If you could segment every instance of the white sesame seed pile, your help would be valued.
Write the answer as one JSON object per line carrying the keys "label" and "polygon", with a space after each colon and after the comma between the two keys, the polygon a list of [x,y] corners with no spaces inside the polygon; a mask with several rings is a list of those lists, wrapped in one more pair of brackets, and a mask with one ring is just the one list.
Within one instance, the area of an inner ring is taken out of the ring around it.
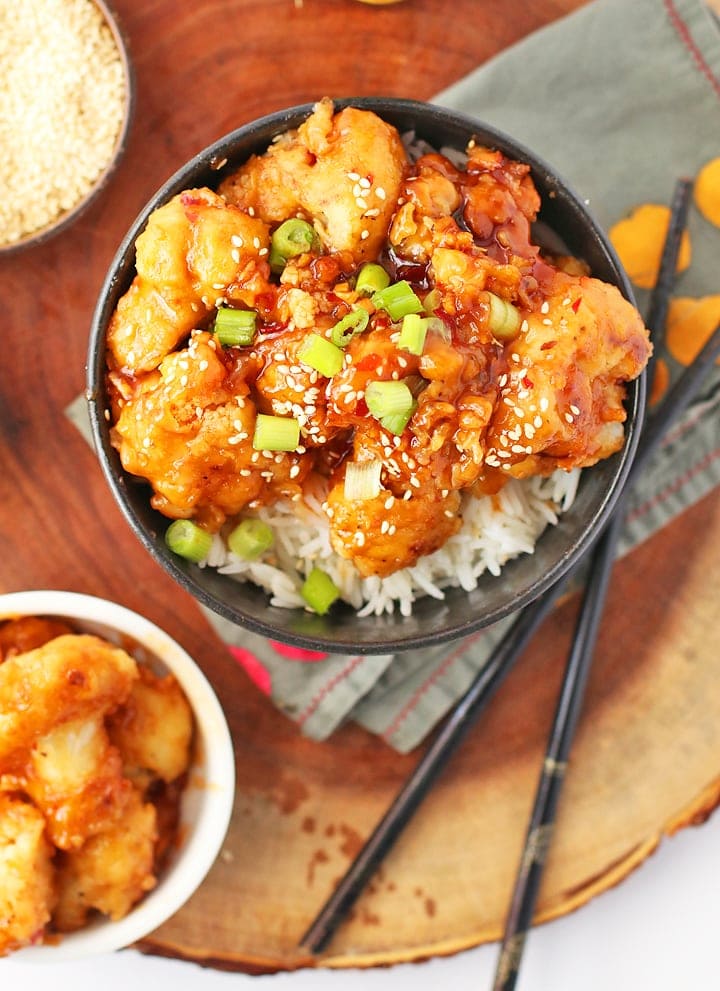
{"label": "white sesame seed pile", "polygon": [[122,125],[126,100],[126,84],[122,61],[110,29],[95,4],[89,0],[0,0],[0,244],[9,245],[44,227],[74,208],[86,196],[111,160]]}

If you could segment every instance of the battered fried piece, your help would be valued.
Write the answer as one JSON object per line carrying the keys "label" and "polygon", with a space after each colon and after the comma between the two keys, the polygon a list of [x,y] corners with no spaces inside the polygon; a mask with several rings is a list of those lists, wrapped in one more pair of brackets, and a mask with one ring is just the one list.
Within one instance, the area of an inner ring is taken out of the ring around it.
{"label": "battered fried piece", "polygon": [[15,777],[14,784],[30,797],[45,818],[49,838],[57,848],[65,850],[76,849],[89,837],[112,826],[125,812],[132,788],[130,782],[123,777],[122,759],[119,750],[111,745],[101,716],[66,721],[39,738],[31,749],[24,773]]}
{"label": "battered fried piece", "polygon": [[137,675],[137,663],[123,650],[113,646],[97,637],[88,635],[64,635],[56,638],[29,652],[11,657],[0,665],[0,772],[14,769],[9,766],[10,757],[32,746],[36,739],[45,735],[62,722],[106,713],[125,700]]}
{"label": "battered fried piece", "polygon": [[156,490],[151,504],[166,515],[178,518],[196,515],[213,530],[265,492],[265,498],[273,498],[269,493],[293,495],[309,467],[299,453],[267,454],[253,451],[252,442],[257,410],[242,379],[249,372],[243,363],[247,361],[257,375],[257,363],[247,349],[231,349],[235,355],[220,352],[209,334],[195,334],[188,348],[165,357],[158,371],[142,379],[131,398],[124,403],[113,433],[125,469],[148,479]]}
{"label": "battered fried piece", "polygon": [[229,202],[253,209],[267,223],[276,225],[290,217],[303,216],[314,224],[328,251],[348,251],[357,264],[378,254],[385,239],[400,191],[403,174],[409,163],[397,130],[372,113],[349,107],[334,115],[332,102],[326,99],[318,103],[310,117],[294,131],[284,134],[262,156],[254,156],[234,174],[221,184],[219,191]]}
{"label": "battered fried piece", "polygon": [[123,754],[125,775],[136,781],[144,777],[143,772],[150,772],[150,776],[168,783],[180,777],[189,767],[193,728],[193,720],[190,707],[181,688],[173,676],[159,677],[145,667],[140,667],[140,678],[133,686],[130,696],[123,706],[107,720],[110,738]]}
{"label": "battered fried piece", "polygon": [[92,837],[79,849],[61,856],[57,870],[58,902],[53,915],[53,925],[59,932],[71,932],[83,926],[92,910],[98,910],[114,920],[122,918],[142,896],[155,886],[154,863],[154,847],[157,837],[155,808],[150,804],[143,802],[138,792],[133,790],[123,818],[112,827]]}
{"label": "battered fried piece", "polygon": [[42,815],[31,805],[18,796],[0,792],[0,957],[39,939],[50,917],[55,895],[52,859],[53,850],[45,835],[45,825]]}
{"label": "battered fried piece", "polygon": [[113,365],[130,373],[146,372],[156,367],[163,358],[213,311],[217,300],[226,297],[250,307],[254,306],[257,295],[271,290],[268,283],[269,269],[265,257],[268,252],[269,236],[267,224],[233,206],[208,189],[201,188],[180,193],[168,203],[152,213],[136,245],[136,276],[130,288],[119,302],[108,331],[108,346]]}
{"label": "battered fried piece", "polygon": [[73,632],[72,628],[65,622],[57,619],[46,617],[23,616],[16,619],[6,621],[0,625],[0,662],[15,654],[24,653],[42,645],[55,637]]}
{"label": "battered fried piece", "polygon": [[508,472],[515,477],[551,473],[556,468],[588,467],[620,450],[624,435],[624,383],[640,374],[651,352],[647,334],[639,314],[616,288],[587,277],[574,277],[558,272],[539,312],[528,314],[526,328],[507,348],[509,372],[488,433],[488,464],[509,464]]}
{"label": "battered fried piece", "polygon": [[345,497],[342,482],[331,488],[327,501],[328,511],[331,515],[331,538],[334,549],[344,557],[351,559],[362,575],[386,577],[399,569],[413,565],[420,556],[431,553],[441,547],[460,526],[458,514],[460,499],[457,492],[452,492],[445,498],[433,487],[407,500],[395,498],[386,490],[374,499],[349,500]]}

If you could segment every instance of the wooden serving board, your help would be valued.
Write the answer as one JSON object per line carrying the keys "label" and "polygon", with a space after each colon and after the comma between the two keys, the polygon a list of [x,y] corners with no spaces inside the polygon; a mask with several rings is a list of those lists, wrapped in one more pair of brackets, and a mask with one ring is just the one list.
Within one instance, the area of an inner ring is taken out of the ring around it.
{"label": "wooden serving board", "polygon": [[[268,112],[321,97],[379,95],[429,98],[514,41],[579,6],[582,0],[507,0],[503,5],[454,0],[452,18],[439,0],[413,0],[381,8],[348,0],[151,0],[114,0],[129,43],[139,92],[127,152],[107,191],[72,228],[43,246],[0,260],[3,356],[0,362],[0,591],[58,588],[104,596],[138,611],[166,629],[196,658],[218,690],[234,735],[238,770],[237,802],[225,849],[203,886],[174,918],[141,944],[143,950],[251,972],[289,969],[312,963],[297,952],[296,942],[419,756],[400,757],[363,731],[349,725],[324,744],[311,743],[261,695],[230,657],[198,608],[152,561],[122,519],[91,451],[62,411],[82,390],[91,313],[116,246],[147,199],[183,161],[226,132]],[[664,834],[707,815],[718,800],[720,768],[720,658],[712,637],[720,584],[720,495],[715,493],[629,556],[617,569],[585,713],[577,739],[539,909],[541,919],[569,911],[620,880],[649,854]],[[499,936],[577,603],[568,601],[552,616],[423,806],[321,962],[330,966],[367,966],[450,953]]]}
{"label": "wooden serving board", "polygon": [[[563,915],[621,880],[653,851],[664,835],[705,819],[720,801],[720,657],[711,634],[717,615],[720,580],[720,494],[714,494],[618,564],[562,801],[561,812],[539,902],[539,920]],[[291,969],[312,964],[296,947],[301,936],[418,758],[401,758],[363,731],[348,726],[323,745],[307,742],[218,653],[210,667],[236,739],[238,795],[225,849],[202,888],[177,916],[140,945],[146,950],[249,971]],[[365,967],[452,953],[500,937],[578,603],[569,600],[553,614],[413,820],[319,963],[331,967]]]}

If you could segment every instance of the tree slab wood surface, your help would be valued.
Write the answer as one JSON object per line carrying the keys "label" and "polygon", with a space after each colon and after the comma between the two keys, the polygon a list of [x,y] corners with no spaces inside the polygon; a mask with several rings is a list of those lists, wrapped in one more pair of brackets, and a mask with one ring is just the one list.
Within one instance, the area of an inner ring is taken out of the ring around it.
{"label": "tree slab wood surface", "polygon": [[[116,506],[92,452],[62,411],[84,389],[84,367],[91,314],[108,265],[124,233],[150,195],[185,160],[219,136],[265,113],[324,96],[386,95],[427,99],[511,43],[580,5],[572,0],[510,0],[502,5],[455,0],[451,13],[437,0],[414,0],[382,8],[345,0],[205,0],[186,6],[167,0],[117,0],[115,7],[129,41],[139,91],[127,154],[104,194],[74,226],[50,242],[0,261],[4,353],[0,369],[0,492],[4,543],[0,569],[0,591],[55,587],[114,599],[163,626],[196,658],[218,691],[235,738],[238,796],[225,848],[202,887],[176,916],[141,944],[142,950],[254,973],[313,965],[295,944],[418,759],[417,753],[402,758],[357,727],[347,726],[324,744],[309,742],[259,692],[229,656],[197,607],[158,567],[135,539]],[[707,817],[720,796],[720,655],[713,637],[720,584],[720,494],[715,492],[620,562],[615,574],[538,909],[541,921],[566,913],[619,881],[650,854],[664,835]],[[500,935],[578,602],[570,598],[552,615],[463,746],[319,963],[329,966],[366,966],[452,953]]]}

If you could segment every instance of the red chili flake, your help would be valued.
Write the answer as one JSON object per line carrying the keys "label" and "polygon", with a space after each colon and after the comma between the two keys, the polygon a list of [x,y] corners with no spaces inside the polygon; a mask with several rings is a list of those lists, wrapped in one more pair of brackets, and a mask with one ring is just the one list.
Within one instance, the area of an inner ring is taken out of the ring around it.
{"label": "red chili flake", "polygon": [[540,348],[540,350],[547,350],[553,348],[557,343],[557,341],[553,340],[554,341],[549,341],[542,344]]}
{"label": "red chili flake", "polygon": [[372,353],[360,359],[355,366],[358,371],[365,371],[376,370],[381,362],[381,358],[378,354]]}
{"label": "red chili flake", "polygon": [[582,299],[582,297],[578,297],[573,303],[571,307],[574,313],[577,313],[581,303]]}
{"label": "red chili flake", "polygon": [[533,383],[526,374],[521,381],[522,384],[525,389],[529,389],[533,388]]}

